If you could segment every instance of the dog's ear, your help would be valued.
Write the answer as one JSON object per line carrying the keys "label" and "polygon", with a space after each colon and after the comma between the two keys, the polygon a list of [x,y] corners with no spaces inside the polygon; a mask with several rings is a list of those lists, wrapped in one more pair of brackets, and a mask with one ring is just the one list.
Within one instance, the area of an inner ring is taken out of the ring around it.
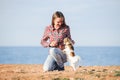
{"label": "dog's ear", "polygon": [[66,42],[66,38],[65,37],[63,41],[65,45]]}
{"label": "dog's ear", "polygon": [[68,38],[67,37],[67,41],[71,44],[73,45],[71,40]]}
{"label": "dog's ear", "polygon": [[64,44],[72,44],[73,45],[72,41],[67,37],[65,38],[64,38],[63,42],[64,40]]}
{"label": "dog's ear", "polygon": [[68,37],[64,38],[63,42],[64,40],[64,43],[65,45],[68,40],[67,38]]}
{"label": "dog's ear", "polygon": [[72,47],[71,47],[73,51],[74,49],[73,45]]}
{"label": "dog's ear", "polygon": [[74,51],[74,48],[72,44],[69,44],[70,49]]}

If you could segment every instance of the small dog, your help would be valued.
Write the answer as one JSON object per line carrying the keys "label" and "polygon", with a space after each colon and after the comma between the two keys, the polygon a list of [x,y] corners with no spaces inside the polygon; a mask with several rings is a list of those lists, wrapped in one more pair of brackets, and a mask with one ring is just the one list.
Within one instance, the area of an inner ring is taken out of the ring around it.
{"label": "small dog", "polygon": [[64,52],[67,56],[67,61],[70,63],[70,67],[71,65],[74,71],[75,71],[79,65],[80,57],[75,55],[74,50],[73,44],[72,43],[70,39],[68,38],[64,38],[65,49],[63,50],[63,54]]}

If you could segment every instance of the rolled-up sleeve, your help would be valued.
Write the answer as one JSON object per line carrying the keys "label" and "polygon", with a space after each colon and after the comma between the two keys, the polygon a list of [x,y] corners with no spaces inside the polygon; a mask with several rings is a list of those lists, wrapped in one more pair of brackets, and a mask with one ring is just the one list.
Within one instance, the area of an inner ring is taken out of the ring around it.
{"label": "rolled-up sleeve", "polygon": [[49,28],[47,26],[44,32],[44,34],[41,40],[41,42],[40,42],[43,47],[49,47],[49,42],[48,41],[49,37],[48,33],[49,35]]}

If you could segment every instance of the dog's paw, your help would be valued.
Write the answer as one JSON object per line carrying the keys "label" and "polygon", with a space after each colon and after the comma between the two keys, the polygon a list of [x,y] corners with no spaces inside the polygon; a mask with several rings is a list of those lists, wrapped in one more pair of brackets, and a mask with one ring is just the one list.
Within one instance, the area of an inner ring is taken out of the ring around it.
{"label": "dog's paw", "polygon": [[61,52],[64,54],[66,54],[66,51],[64,50]]}

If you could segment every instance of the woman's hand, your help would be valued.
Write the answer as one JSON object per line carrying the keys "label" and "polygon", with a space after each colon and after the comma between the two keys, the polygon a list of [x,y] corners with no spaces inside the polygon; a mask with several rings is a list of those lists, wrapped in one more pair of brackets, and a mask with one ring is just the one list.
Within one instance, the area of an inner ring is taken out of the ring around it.
{"label": "woman's hand", "polygon": [[52,41],[50,44],[51,47],[54,47],[58,45],[56,41]]}

